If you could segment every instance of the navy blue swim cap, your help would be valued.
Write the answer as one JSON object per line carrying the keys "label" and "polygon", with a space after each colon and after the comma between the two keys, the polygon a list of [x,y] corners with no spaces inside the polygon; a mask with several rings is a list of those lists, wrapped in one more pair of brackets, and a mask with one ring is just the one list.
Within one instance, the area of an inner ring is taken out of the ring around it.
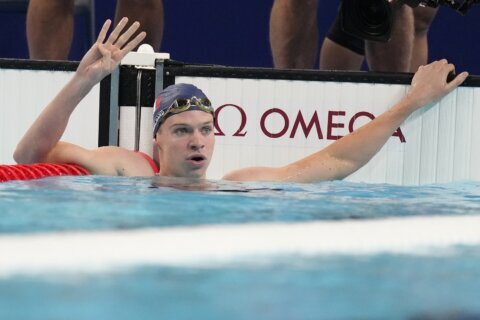
{"label": "navy blue swim cap", "polygon": [[[191,84],[180,83],[178,84],[170,85],[161,92],[157,97],[155,101],[154,107],[153,122],[153,136],[155,137],[156,133],[163,122],[170,114],[167,113],[169,109],[177,100],[182,99],[189,99],[196,98],[196,100],[205,100],[209,102],[207,97],[202,90]],[[187,110],[199,110],[206,111],[202,108],[198,108],[193,105],[193,107]]]}

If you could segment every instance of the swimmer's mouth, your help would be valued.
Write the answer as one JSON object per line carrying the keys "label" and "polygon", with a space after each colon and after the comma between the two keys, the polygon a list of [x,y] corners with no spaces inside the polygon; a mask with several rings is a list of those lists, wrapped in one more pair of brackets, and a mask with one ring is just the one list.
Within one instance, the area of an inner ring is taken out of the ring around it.
{"label": "swimmer's mouth", "polygon": [[187,160],[196,162],[200,162],[206,160],[206,157],[203,155],[195,155],[188,157]]}

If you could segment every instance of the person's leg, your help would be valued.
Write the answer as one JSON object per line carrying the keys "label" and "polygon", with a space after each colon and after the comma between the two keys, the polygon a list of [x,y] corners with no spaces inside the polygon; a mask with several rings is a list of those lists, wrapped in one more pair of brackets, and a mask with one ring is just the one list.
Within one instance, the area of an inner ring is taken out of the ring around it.
{"label": "person's leg", "polygon": [[115,20],[118,21],[123,17],[128,17],[131,25],[134,21],[139,21],[141,25],[141,30],[148,32],[143,42],[151,45],[157,53],[160,49],[160,46],[162,41],[164,26],[164,13],[163,0],[117,0],[117,5],[116,9]]}
{"label": "person's leg", "polygon": [[355,37],[345,32],[344,31],[341,25],[339,14],[337,16],[328,33],[323,42],[320,53],[320,61],[319,66],[321,70],[360,70],[363,64],[365,51],[364,48],[364,40]]}
{"label": "person's leg", "polygon": [[415,72],[420,66],[428,63],[428,31],[431,24],[437,12],[437,8],[422,7],[418,7],[413,9],[414,21],[414,40],[412,56],[410,67],[410,72]]}
{"label": "person's leg", "polygon": [[320,70],[360,70],[362,66],[364,60],[364,56],[357,53],[351,50],[344,46],[337,43],[326,37],[323,43],[321,48],[320,59],[320,65],[319,63]]}
{"label": "person's leg", "polygon": [[313,68],[317,56],[318,46],[318,37],[317,16],[318,0],[275,0],[272,7],[270,19],[270,43],[273,57],[274,67],[279,68]]}
{"label": "person's leg", "polygon": [[67,60],[73,36],[74,20],[74,0],[30,0],[28,8],[26,26],[29,55],[31,59],[62,60]]}
{"label": "person's leg", "polygon": [[371,41],[366,41],[365,45],[366,55],[370,70],[375,71],[402,72],[408,72],[410,69],[410,65],[412,53],[414,28],[413,23],[413,15],[412,8],[406,5],[402,5],[397,2],[392,5],[392,13],[393,21],[391,39],[387,43]]}

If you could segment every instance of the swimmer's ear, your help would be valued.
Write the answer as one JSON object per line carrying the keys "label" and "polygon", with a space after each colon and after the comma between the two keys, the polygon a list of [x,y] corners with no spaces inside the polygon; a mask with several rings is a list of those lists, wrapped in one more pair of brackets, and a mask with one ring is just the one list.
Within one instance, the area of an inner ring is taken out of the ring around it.
{"label": "swimmer's ear", "polygon": [[158,143],[154,137],[153,142],[153,157],[152,157],[157,164],[158,165],[158,169],[160,169],[160,165],[159,152],[160,149],[159,148]]}
{"label": "swimmer's ear", "polygon": [[153,150],[154,154],[157,154],[159,150],[159,144],[156,138],[157,137],[153,138],[152,142],[153,146]]}

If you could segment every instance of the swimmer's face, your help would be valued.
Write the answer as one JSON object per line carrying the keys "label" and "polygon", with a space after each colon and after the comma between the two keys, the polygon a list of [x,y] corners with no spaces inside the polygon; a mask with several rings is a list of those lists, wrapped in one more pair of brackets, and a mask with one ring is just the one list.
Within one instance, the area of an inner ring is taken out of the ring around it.
{"label": "swimmer's face", "polygon": [[212,157],[215,141],[213,115],[199,110],[193,110],[180,113],[169,117],[165,121],[160,127],[153,142],[158,147],[160,167],[160,175],[165,176],[197,178],[205,178],[207,169]]}

